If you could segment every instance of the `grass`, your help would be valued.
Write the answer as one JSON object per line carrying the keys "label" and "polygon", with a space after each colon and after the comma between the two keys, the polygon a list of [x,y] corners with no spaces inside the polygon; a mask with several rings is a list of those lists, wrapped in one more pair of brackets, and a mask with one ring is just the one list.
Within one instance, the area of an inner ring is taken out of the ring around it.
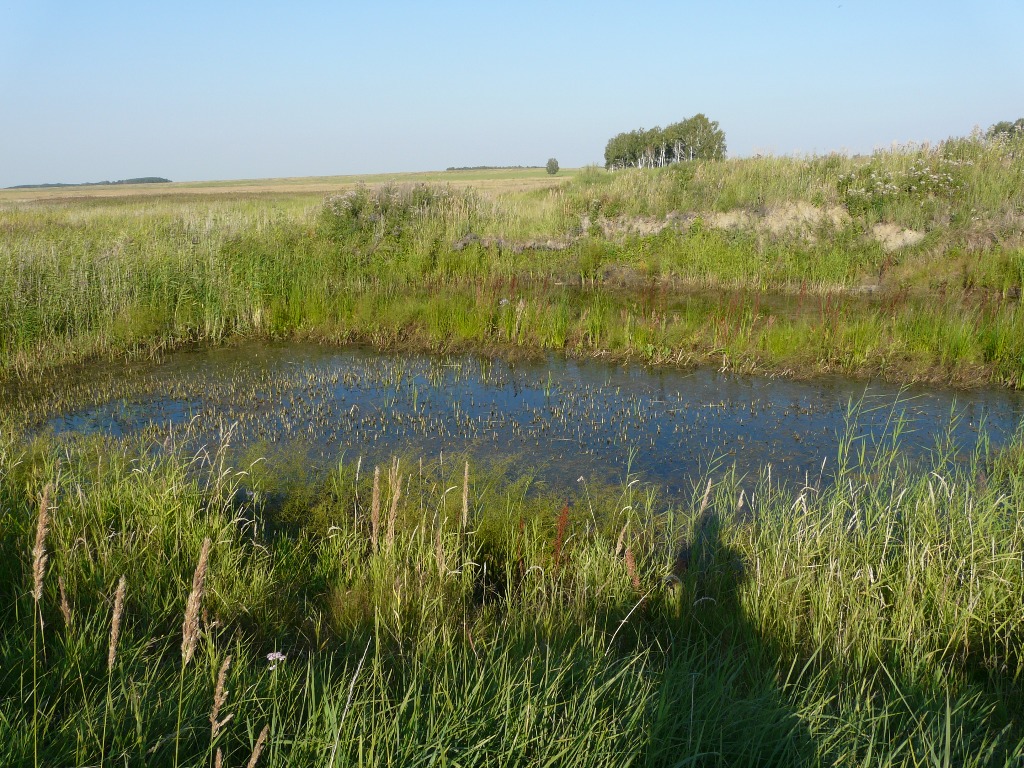
{"label": "grass", "polygon": [[[91,190],[76,199],[0,203],[0,302],[10,310],[0,319],[0,371],[5,378],[98,356],[152,354],[176,345],[256,337],[296,337],[447,349],[460,346],[558,349],[571,354],[634,357],[663,362],[714,362],[733,368],[808,375],[829,371],[894,379],[1021,386],[1024,379],[1020,301],[1024,272],[1022,153],[1019,144],[972,138],[860,157],[762,158],[688,164],[652,171],[607,173],[590,167],[564,180],[535,171],[440,173],[452,183],[405,183],[420,176],[376,178],[377,185],[340,186],[330,196],[291,191],[293,179],[263,185],[261,194],[226,185],[210,196],[193,184],[173,193],[101,196]],[[501,187],[523,181],[534,188]]]}
{"label": "grass", "polygon": [[0,203],[21,203],[35,201],[83,201],[129,197],[150,197],[177,199],[189,197],[208,198],[212,196],[242,194],[264,196],[275,196],[295,194],[318,194],[340,191],[361,185],[433,183],[457,186],[472,186],[498,192],[552,186],[574,176],[576,169],[562,169],[557,176],[548,175],[544,169],[497,168],[484,170],[462,170],[331,176],[286,177],[265,179],[194,181],[134,185],[127,193],[123,185],[91,185],[87,187],[0,189]]}
{"label": "grass", "polygon": [[[567,497],[532,481],[528,471],[399,458],[377,469],[343,462],[329,475],[275,488],[273,466],[229,466],[225,446],[189,456],[171,442],[26,436],[15,413],[0,413],[0,764],[9,765],[764,765],[1018,765],[1024,757],[1021,649],[1024,636],[1024,437],[996,454],[981,446],[966,464],[948,440],[924,467],[905,462],[899,444],[842,446],[828,487],[779,487],[766,476],[697,483],[689,501],[670,504],[634,475],[609,488],[588,481]],[[0,380],[15,393],[28,379],[46,385],[49,367],[257,337],[296,338],[432,349],[539,350],[802,375],[831,371],[893,379],[1024,386],[1021,146],[973,137],[863,157],[756,158],[614,174],[587,168],[565,180],[537,172],[454,172],[436,179],[296,180],[140,190],[0,198]]]}
{"label": "grass", "polygon": [[[352,462],[283,500],[255,471],[229,467],[221,450],[194,456],[133,441],[26,439],[5,428],[0,446],[0,762],[6,765],[178,765],[245,764],[261,743],[258,765],[457,764],[644,765],[1010,765],[1024,754],[1020,649],[1024,633],[1023,446],[1018,442],[994,456],[982,446],[967,465],[949,462],[957,447],[939,444],[929,467],[904,465],[897,442],[871,449],[844,442],[830,487],[779,488],[762,477],[696,484],[691,501],[670,508],[632,475],[619,487],[589,486],[567,500],[516,476],[461,462],[397,462],[377,473]],[[49,510],[42,569],[33,554],[40,505]],[[34,573],[40,574],[39,602],[33,599]]]}

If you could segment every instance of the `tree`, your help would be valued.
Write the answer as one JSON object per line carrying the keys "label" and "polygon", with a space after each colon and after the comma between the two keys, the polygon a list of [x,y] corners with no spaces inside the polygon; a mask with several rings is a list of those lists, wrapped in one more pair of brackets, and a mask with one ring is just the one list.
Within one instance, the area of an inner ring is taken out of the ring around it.
{"label": "tree", "polygon": [[987,134],[988,138],[993,138],[999,135],[1004,134],[1010,137],[1014,137],[1024,135],[1024,118],[1018,118],[1015,122],[1005,121],[1001,121],[994,124],[988,129]]}
{"label": "tree", "polygon": [[610,169],[633,167],[641,168],[660,167],[673,163],[694,160],[719,160],[724,158],[726,150],[725,136],[717,121],[710,121],[702,112],[692,117],[667,126],[663,129],[659,127],[647,130],[642,129],[618,134],[608,141],[605,151],[605,166]]}
{"label": "tree", "polygon": [[549,175],[554,175],[558,173],[559,169],[559,164],[556,158],[549,158],[546,165],[546,170]]}

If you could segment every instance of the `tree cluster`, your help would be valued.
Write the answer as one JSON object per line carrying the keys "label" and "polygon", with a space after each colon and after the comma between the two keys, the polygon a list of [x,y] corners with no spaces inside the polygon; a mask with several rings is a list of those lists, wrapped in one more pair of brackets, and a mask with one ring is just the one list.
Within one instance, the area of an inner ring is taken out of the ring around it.
{"label": "tree cluster", "polygon": [[994,124],[988,129],[987,135],[990,139],[1000,135],[1005,135],[1012,137],[1024,136],[1024,118],[1019,118],[1015,121],[1001,121]]}
{"label": "tree cluster", "polygon": [[726,150],[725,136],[717,121],[710,121],[702,112],[692,117],[662,128],[642,129],[621,133],[609,140],[605,150],[605,167],[609,169],[632,167],[643,168],[660,167],[673,163],[694,160],[718,160],[724,158]]}

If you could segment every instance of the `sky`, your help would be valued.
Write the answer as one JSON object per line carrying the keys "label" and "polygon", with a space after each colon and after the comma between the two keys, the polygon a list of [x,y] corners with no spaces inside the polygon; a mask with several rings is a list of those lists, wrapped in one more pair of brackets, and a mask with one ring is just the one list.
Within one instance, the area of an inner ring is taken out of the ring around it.
{"label": "sky", "polygon": [[702,111],[724,129],[729,155],[865,152],[897,142],[934,141],[1024,114],[1024,0],[964,2],[902,0],[601,2],[443,2],[180,2],[168,3],[0,0],[0,186],[161,176],[177,181],[437,170],[451,166],[541,165],[554,156],[564,168],[603,162],[604,145],[616,132],[672,123]]}

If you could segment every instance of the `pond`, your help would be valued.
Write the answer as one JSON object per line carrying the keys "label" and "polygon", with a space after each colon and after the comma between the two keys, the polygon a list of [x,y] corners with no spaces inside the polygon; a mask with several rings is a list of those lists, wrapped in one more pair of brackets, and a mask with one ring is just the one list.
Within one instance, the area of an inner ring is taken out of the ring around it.
{"label": "pond", "polygon": [[549,357],[539,360],[511,361],[476,355],[436,356],[298,344],[254,344],[171,354],[160,362],[94,366],[49,381],[44,391],[9,393],[0,401],[24,409],[37,429],[61,433],[148,434],[157,440],[180,437],[196,448],[228,433],[237,456],[297,451],[312,474],[360,457],[365,465],[399,454],[407,458],[467,455],[472,463],[506,463],[551,485],[574,484],[580,479],[620,483],[630,472],[661,486],[668,494],[688,493],[701,475],[732,469],[753,478],[770,464],[774,478],[786,483],[828,483],[842,435],[855,435],[854,447],[882,444],[899,432],[899,445],[909,456],[920,456],[952,436],[962,459],[984,438],[994,447],[1006,443],[1024,419],[1024,395],[1000,389],[963,391],[859,382],[833,376],[802,381],[722,373],[712,369],[681,370]]}

